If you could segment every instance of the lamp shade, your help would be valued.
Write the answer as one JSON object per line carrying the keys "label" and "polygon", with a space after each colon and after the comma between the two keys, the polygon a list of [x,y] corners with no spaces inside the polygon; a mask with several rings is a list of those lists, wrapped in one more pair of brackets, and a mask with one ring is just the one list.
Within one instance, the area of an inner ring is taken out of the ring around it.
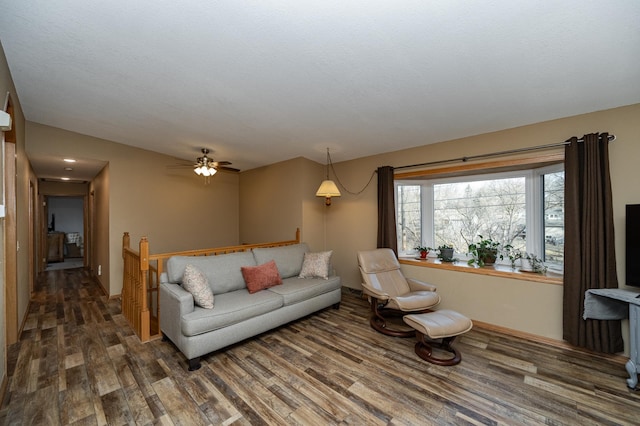
{"label": "lamp shade", "polygon": [[316,193],[316,196],[323,197],[336,197],[341,196],[341,194],[335,183],[331,180],[324,180],[321,184],[319,188]]}

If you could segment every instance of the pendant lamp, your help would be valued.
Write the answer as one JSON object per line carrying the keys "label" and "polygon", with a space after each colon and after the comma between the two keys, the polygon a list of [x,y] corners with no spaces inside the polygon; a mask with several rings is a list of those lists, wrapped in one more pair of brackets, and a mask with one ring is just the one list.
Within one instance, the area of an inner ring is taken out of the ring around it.
{"label": "pendant lamp", "polygon": [[326,175],[326,179],[322,181],[322,182],[316,193],[316,196],[321,197],[325,197],[325,205],[327,206],[331,205],[331,197],[337,197],[341,196],[339,189],[333,181],[329,179],[329,166],[331,163],[329,152],[329,148],[327,148],[327,156]]}

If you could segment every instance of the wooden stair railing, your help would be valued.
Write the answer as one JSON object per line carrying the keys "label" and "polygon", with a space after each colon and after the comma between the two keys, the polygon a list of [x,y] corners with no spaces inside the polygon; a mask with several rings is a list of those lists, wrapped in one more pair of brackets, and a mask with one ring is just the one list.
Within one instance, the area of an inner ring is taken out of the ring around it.
{"label": "wooden stair railing", "polygon": [[125,232],[123,236],[123,259],[124,265],[122,294],[121,295],[122,313],[130,324],[142,342],[150,341],[151,333],[151,329],[150,324],[151,314],[149,310],[148,296],[149,266],[149,249],[146,237],[141,238],[139,246],[139,252],[136,252],[130,248],[130,240],[129,233]]}
{"label": "wooden stair railing", "polygon": [[143,343],[160,336],[159,323],[160,316],[159,303],[159,279],[164,271],[168,259],[172,256],[212,256],[250,250],[254,248],[286,246],[300,243],[300,231],[298,227],[294,240],[253,244],[245,244],[233,246],[191,250],[159,254],[149,254],[149,243],[146,237],[141,238],[138,252],[130,248],[130,237],[128,231],[123,234],[123,248],[122,252],[124,264],[123,271],[123,283],[121,297],[122,313]]}

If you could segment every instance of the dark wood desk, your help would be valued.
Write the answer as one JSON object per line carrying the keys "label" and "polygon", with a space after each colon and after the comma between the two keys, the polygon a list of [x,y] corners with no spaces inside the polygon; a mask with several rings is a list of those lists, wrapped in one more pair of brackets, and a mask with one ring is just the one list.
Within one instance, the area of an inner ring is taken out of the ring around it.
{"label": "dark wood desk", "polygon": [[60,232],[52,232],[48,233],[47,240],[47,262],[60,262],[64,261],[64,233]]}

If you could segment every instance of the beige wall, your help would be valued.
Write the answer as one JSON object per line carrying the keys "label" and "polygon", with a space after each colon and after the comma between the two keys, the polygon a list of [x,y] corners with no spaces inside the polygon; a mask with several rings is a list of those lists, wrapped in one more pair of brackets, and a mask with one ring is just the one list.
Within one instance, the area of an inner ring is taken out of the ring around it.
{"label": "beige wall", "polygon": [[[18,299],[19,303],[18,310],[18,326],[21,327],[23,319],[26,315],[29,301],[31,296],[32,284],[30,281],[30,253],[29,248],[32,243],[30,240],[30,228],[32,224],[29,219],[29,193],[30,183],[37,189],[37,178],[34,174],[25,152],[25,137],[23,136],[22,143],[19,142],[16,153],[16,169],[17,173],[16,182],[17,186],[16,190],[17,202],[16,206],[17,212],[17,244],[19,248],[17,254],[17,279]],[[24,121],[21,127],[24,136]]]}
{"label": "beige wall", "polygon": [[[202,179],[188,169],[177,171],[167,168],[177,163],[172,157],[32,122],[27,122],[27,152],[43,152],[62,157],[66,156],[108,161],[108,174],[96,187],[96,206],[100,209],[95,213],[103,219],[96,233],[96,252],[98,262],[109,262],[108,272],[103,263],[96,263],[93,267],[103,264],[101,280],[110,295],[120,294],[122,284],[122,259],[121,252],[122,236],[125,231],[130,232],[132,246],[137,247],[141,236],[148,236],[152,254],[188,249],[237,244],[239,239],[238,184],[239,178],[236,174],[218,173],[207,186]],[[108,241],[102,241],[102,233],[108,233]]]}
{"label": "beige wall", "polygon": [[[556,120],[523,127],[374,156],[336,164],[335,169],[346,186],[358,187],[376,167],[384,165],[399,166],[560,142],[574,135],[581,136],[586,133],[607,131],[616,135],[618,139],[610,144],[610,152],[619,280],[624,283],[624,209],[626,203],[640,203],[640,190],[636,182],[640,181],[638,162],[640,158],[640,104],[589,114]],[[561,287],[547,284],[525,282],[503,278],[491,278],[478,275],[409,266],[403,266],[405,274],[418,277],[438,285],[443,298],[443,305],[463,312],[478,320],[555,339],[562,338],[561,309],[562,294]],[[360,278],[355,257],[358,250],[376,248],[377,196],[375,183],[358,197],[346,195],[335,201],[328,213],[329,246],[335,249],[334,262],[342,277],[344,286],[360,288]]]}
{"label": "beige wall", "polygon": [[266,242],[293,239],[296,228],[300,228],[302,240],[308,243],[313,250],[323,250],[325,246],[323,214],[325,210],[324,199],[315,197],[315,193],[322,179],[323,166],[305,158],[301,157],[244,172],[240,176],[240,205],[241,241],[248,243]]}
{"label": "beige wall", "polygon": [[[375,176],[371,183],[360,195],[351,195],[343,191],[342,197],[334,199],[332,206],[324,208],[322,200],[313,196],[323,176],[323,166],[313,162],[302,163],[299,159],[243,173],[241,181],[241,235],[256,235],[256,241],[281,237],[268,233],[273,230],[280,234],[303,222],[303,240],[308,229],[319,230],[320,234],[314,236],[314,249],[331,249],[335,252],[332,261],[345,286],[360,289],[360,277],[356,260],[356,251],[376,248],[377,212],[377,185]],[[561,142],[572,136],[581,136],[587,133],[608,131],[618,137],[610,145],[610,150],[619,280],[624,283],[624,208],[627,203],[640,203],[640,188],[635,182],[640,181],[640,141],[640,104],[572,117],[394,152],[391,144],[388,153],[335,164],[335,169],[342,183],[353,193],[364,187],[374,171],[381,166],[400,166]],[[456,309],[477,320],[558,340],[562,339],[562,287],[557,285],[410,266],[404,265],[405,274],[437,284],[443,298],[442,307]],[[304,223],[298,213],[300,203],[312,213]],[[285,189],[279,193],[277,206],[270,195],[278,186]],[[312,226],[307,222],[323,221],[323,227]],[[308,180],[304,188],[298,185],[299,178]],[[319,205],[325,217],[318,218]],[[625,324],[625,337],[629,333]]]}
{"label": "beige wall", "polygon": [[92,181],[89,186],[88,212],[87,213],[89,224],[89,260],[88,265],[94,277],[96,277],[104,289],[111,294],[119,294],[110,291],[110,280],[111,272],[109,267],[110,263],[109,231],[110,231],[109,217],[110,207],[110,180],[109,165],[106,165]]}
{"label": "beige wall", "polygon": [[[6,287],[5,282],[5,266],[6,262],[4,244],[0,244],[0,384],[4,383],[7,379],[6,370],[7,366],[6,349],[6,312],[5,305],[6,301],[5,296]],[[4,100],[4,96],[10,89],[14,89],[4,53],[0,44],[0,99]],[[4,242],[5,234],[5,222],[4,218],[0,218],[0,241]],[[0,173],[1,189],[4,185],[4,170],[3,165],[0,161]],[[0,133],[0,138],[3,143],[4,135]],[[4,105],[0,105],[1,109]]]}
{"label": "beige wall", "polygon": [[620,285],[624,284],[625,280],[625,208],[626,204],[640,204],[640,149],[640,104],[631,107],[614,109],[602,113],[601,129],[606,129],[610,127],[612,133],[616,134],[617,139],[610,144],[610,164],[614,209],[614,222],[616,238],[617,269]]}
{"label": "beige wall", "polygon": [[39,182],[38,188],[40,194],[44,195],[59,196],[83,196],[88,195],[89,184],[85,183],[61,182],[43,181],[45,182]]}
{"label": "beige wall", "polygon": [[[16,263],[17,271],[16,289],[18,322],[18,327],[26,313],[29,297],[29,277],[28,272],[29,250],[29,240],[28,216],[24,214],[25,205],[28,209],[29,170],[25,155],[25,121],[16,90],[7,64],[5,54],[0,44],[0,108],[4,108],[5,95],[10,92],[15,112],[13,127],[16,131],[16,170],[17,174],[16,183],[16,192],[17,224],[16,229],[17,241],[21,248],[17,253]],[[5,301],[6,291],[5,272],[6,262],[4,244],[0,243],[0,377],[0,381],[6,380],[6,320]],[[5,219],[0,217],[0,241],[5,242]],[[0,173],[3,177],[1,183],[4,187],[4,171],[0,163]]]}
{"label": "beige wall", "polygon": [[[320,232],[313,237],[313,249],[332,249],[334,253],[332,260],[346,287],[361,288],[356,256],[358,250],[375,248],[377,223],[377,187],[376,178],[360,195],[351,195],[343,191],[342,197],[334,199],[332,207],[324,208],[323,201],[313,196],[323,176],[323,166],[313,162],[302,162],[296,159],[243,173],[241,180],[241,235],[257,235],[256,240],[280,239],[279,235],[303,222],[303,239],[309,241],[306,223],[299,216],[299,205],[311,212],[309,222],[318,221],[317,214],[324,212],[323,226],[310,228]],[[572,117],[395,152],[390,144],[388,153],[335,164],[340,181],[353,193],[364,187],[374,171],[381,166],[400,166],[562,142],[572,136],[581,136],[587,133],[608,131],[618,137],[610,145],[610,154],[618,262],[618,275],[621,285],[624,281],[624,206],[629,203],[640,203],[639,169],[640,147],[640,104]],[[562,286],[403,265],[405,274],[437,284],[443,299],[442,307],[456,309],[476,320],[558,340],[562,340]],[[624,323],[624,336],[628,335],[628,324]],[[277,202],[273,202],[273,194],[278,189]],[[298,184],[302,180],[306,181],[304,188]],[[562,151],[557,148],[543,153]]]}
{"label": "beige wall", "polygon": [[475,320],[562,341],[561,325],[562,321],[562,295],[563,289],[561,285],[546,284],[530,281],[518,280],[430,268],[416,267],[403,265],[402,269],[407,276],[436,284],[442,300],[437,309],[451,309],[456,310]]}

